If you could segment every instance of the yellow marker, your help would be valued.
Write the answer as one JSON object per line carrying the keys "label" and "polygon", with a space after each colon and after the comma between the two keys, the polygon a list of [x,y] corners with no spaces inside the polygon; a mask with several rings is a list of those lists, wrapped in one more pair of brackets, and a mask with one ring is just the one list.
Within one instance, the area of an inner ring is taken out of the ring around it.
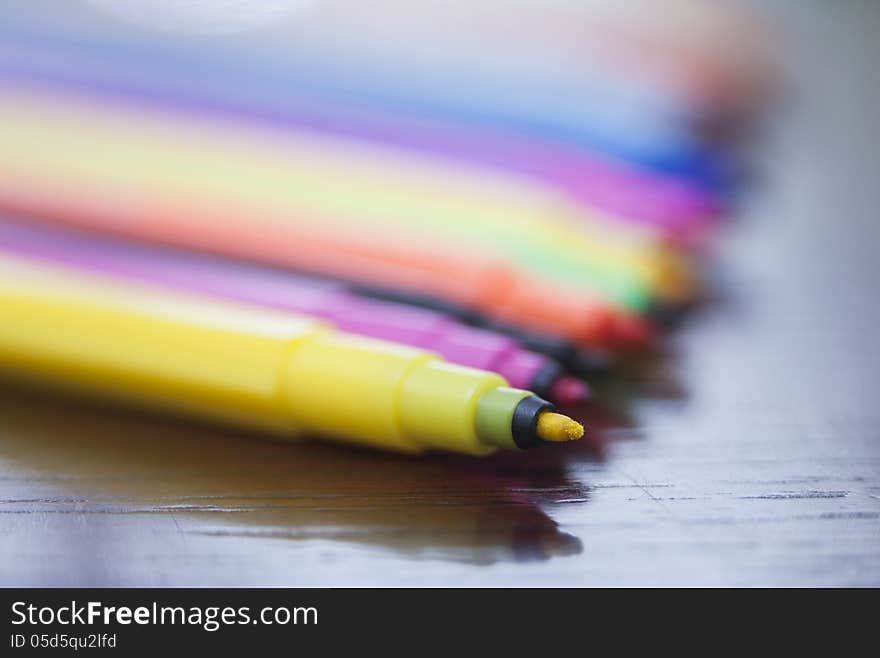
{"label": "yellow marker", "polygon": [[560,440],[560,424],[550,404],[527,391],[509,388],[499,375],[447,363],[426,351],[340,332],[312,318],[104,280],[59,266],[42,265],[4,256],[0,260],[0,369],[104,396],[266,430],[290,437],[313,436],[410,453],[436,449],[482,456],[500,448],[525,448]]}

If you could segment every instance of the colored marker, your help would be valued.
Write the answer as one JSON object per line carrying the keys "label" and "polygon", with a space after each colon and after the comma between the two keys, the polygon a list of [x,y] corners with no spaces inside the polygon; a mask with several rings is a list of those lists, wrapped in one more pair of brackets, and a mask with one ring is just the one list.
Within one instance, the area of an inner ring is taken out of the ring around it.
{"label": "colored marker", "polygon": [[0,250],[6,253],[147,283],[314,316],[330,321],[340,330],[413,346],[436,352],[451,362],[500,374],[514,387],[528,389],[561,405],[571,405],[586,401],[589,392],[585,384],[576,378],[564,376],[561,365],[548,357],[525,350],[514,340],[496,333],[463,325],[440,313],[361,297],[340,284],[198,255],[99,237],[89,237],[30,224],[13,223],[0,219]]}
{"label": "colored marker", "polygon": [[[621,119],[621,105],[600,108],[592,95],[570,87],[546,89],[513,77],[507,84],[500,75],[472,79],[428,67],[407,71],[399,60],[390,66],[365,55],[357,62],[316,57],[316,52],[292,52],[275,59],[248,55],[247,51],[223,53],[195,49],[191,41],[179,49],[166,42],[159,47],[132,37],[123,44],[106,40],[80,39],[76,35],[43,33],[25,28],[4,33],[6,42],[20,46],[10,61],[18,62],[19,72],[28,64],[28,47],[39,44],[31,58],[36,57],[36,70],[52,75],[46,64],[54,57],[61,74],[79,68],[102,80],[140,79],[150,86],[170,87],[176,94],[182,88],[223,97],[245,96],[255,103],[277,106],[300,100],[365,107],[394,116],[424,117],[503,135],[526,135],[554,144],[566,144],[607,158],[684,178],[711,190],[723,188],[725,175],[722,158],[698,138],[694,129],[650,110]],[[564,94],[566,103],[553,100]]]}
{"label": "colored marker", "polygon": [[[45,178],[79,177],[113,196],[118,188],[128,197],[131,189],[149,190],[151,196],[186,199],[191,204],[206,198],[229,207],[236,206],[254,221],[265,221],[266,213],[306,230],[370,241],[383,234],[383,240],[457,251],[462,243],[510,262],[535,275],[592,292],[639,313],[655,301],[686,300],[693,294],[693,278],[679,255],[654,244],[608,232],[581,230],[565,223],[573,209],[545,189],[533,189],[506,178],[494,178],[409,157],[403,158],[382,148],[359,149],[347,141],[339,143],[206,122],[84,102],[65,97],[4,93],[0,111],[0,136],[8,147],[2,157],[13,167],[39,169]],[[82,152],[101,151],[102,158],[81,158]]]}
{"label": "colored marker", "polygon": [[7,373],[59,385],[81,392],[226,423],[259,429],[290,438],[309,436],[410,453],[441,450],[481,456],[502,448],[513,449],[574,440],[583,435],[582,425],[556,413],[552,405],[529,392],[509,387],[500,375],[447,363],[433,354],[413,348],[336,331],[313,318],[97,278],[84,273],[4,256],[0,261],[0,305],[5,311],[0,327],[0,364]]}
{"label": "colored marker", "polygon": [[611,223],[621,222],[648,227],[677,242],[700,241],[724,209],[723,199],[686,181],[659,173],[645,172],[621,162],[606,160],[563,143],[553,144],[526,135],[506,136],[434,119],[392,116],[365,108],[341,104],[289,103],[281,107],[254,107],[252,102],[225,98],[205,100],[184,89],[172,93],[145,89],[126,79],[111,82],[89,79],[88,74],[68,75],[13,72],[0,67],[0,74],[8,85],[49,86],[97,97],[168,107],[173,109],[260,122],[285,129],[309,131],[391,145],[531,176],[547,182],[592,212],[603,212]]}

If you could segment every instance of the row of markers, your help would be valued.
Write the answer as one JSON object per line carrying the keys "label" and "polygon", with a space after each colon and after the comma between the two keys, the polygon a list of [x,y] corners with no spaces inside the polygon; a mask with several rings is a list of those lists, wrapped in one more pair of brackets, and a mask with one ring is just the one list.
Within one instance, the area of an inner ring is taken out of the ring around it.
{"label": "row of markers", "polygon": [[667,320],[701,295],[697,257],[736,199],[736,172],[727,145],[765,100],[773,81],[769,40],[757,20],[730,3],[689,0],[620,3],[517,0],[416,2],[383,0],[368,5],[328,0],[260,16],[216,22],[173,12],[166,4],[120,3],[114,13],[103,13],[104,3],[73,3],[65,10],[48,11],[40,1],[7,3],[0,34],[0,252],[322,317],[341,329],[432,349],[454,362],[499,372],[512,384],[569,406],[587,399],[590,379],[613,368],[619,356],[649,348]]}

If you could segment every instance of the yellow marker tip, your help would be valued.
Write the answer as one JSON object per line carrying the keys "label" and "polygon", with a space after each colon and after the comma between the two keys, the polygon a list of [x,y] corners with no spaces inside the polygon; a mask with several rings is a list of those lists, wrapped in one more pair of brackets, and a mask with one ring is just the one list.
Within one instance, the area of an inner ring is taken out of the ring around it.
{"label": "yellow marker tip", "polygon": [[562,442],[573,441],[581,438],[584,434],[584,426],[567,416],[558,413],[548,412],[543,412],[538,418],[536,431],[539,438],[551,442]]}

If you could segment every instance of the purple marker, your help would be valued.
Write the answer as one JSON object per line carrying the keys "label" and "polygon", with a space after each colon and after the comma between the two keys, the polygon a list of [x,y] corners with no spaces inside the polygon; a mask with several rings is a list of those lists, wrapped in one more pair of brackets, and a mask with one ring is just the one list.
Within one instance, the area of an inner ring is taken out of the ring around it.
{"label": "purple marker", "polygon": [[341,330],[410,345],[434,351],[454,363],[499,373],[514,387],[528,389],[562,406],[585,402],[589,397],[589,388],[578,379],[564,375],[561,365],[549,357],[523,349],[516,340],[494,332],[467,326],[439,312],[361,297],[340,284],[265,268],[113,239],[93,237],[52,228],[0,219],[0,249],[13,254],[122,278],[315,316],[328,320]]}

